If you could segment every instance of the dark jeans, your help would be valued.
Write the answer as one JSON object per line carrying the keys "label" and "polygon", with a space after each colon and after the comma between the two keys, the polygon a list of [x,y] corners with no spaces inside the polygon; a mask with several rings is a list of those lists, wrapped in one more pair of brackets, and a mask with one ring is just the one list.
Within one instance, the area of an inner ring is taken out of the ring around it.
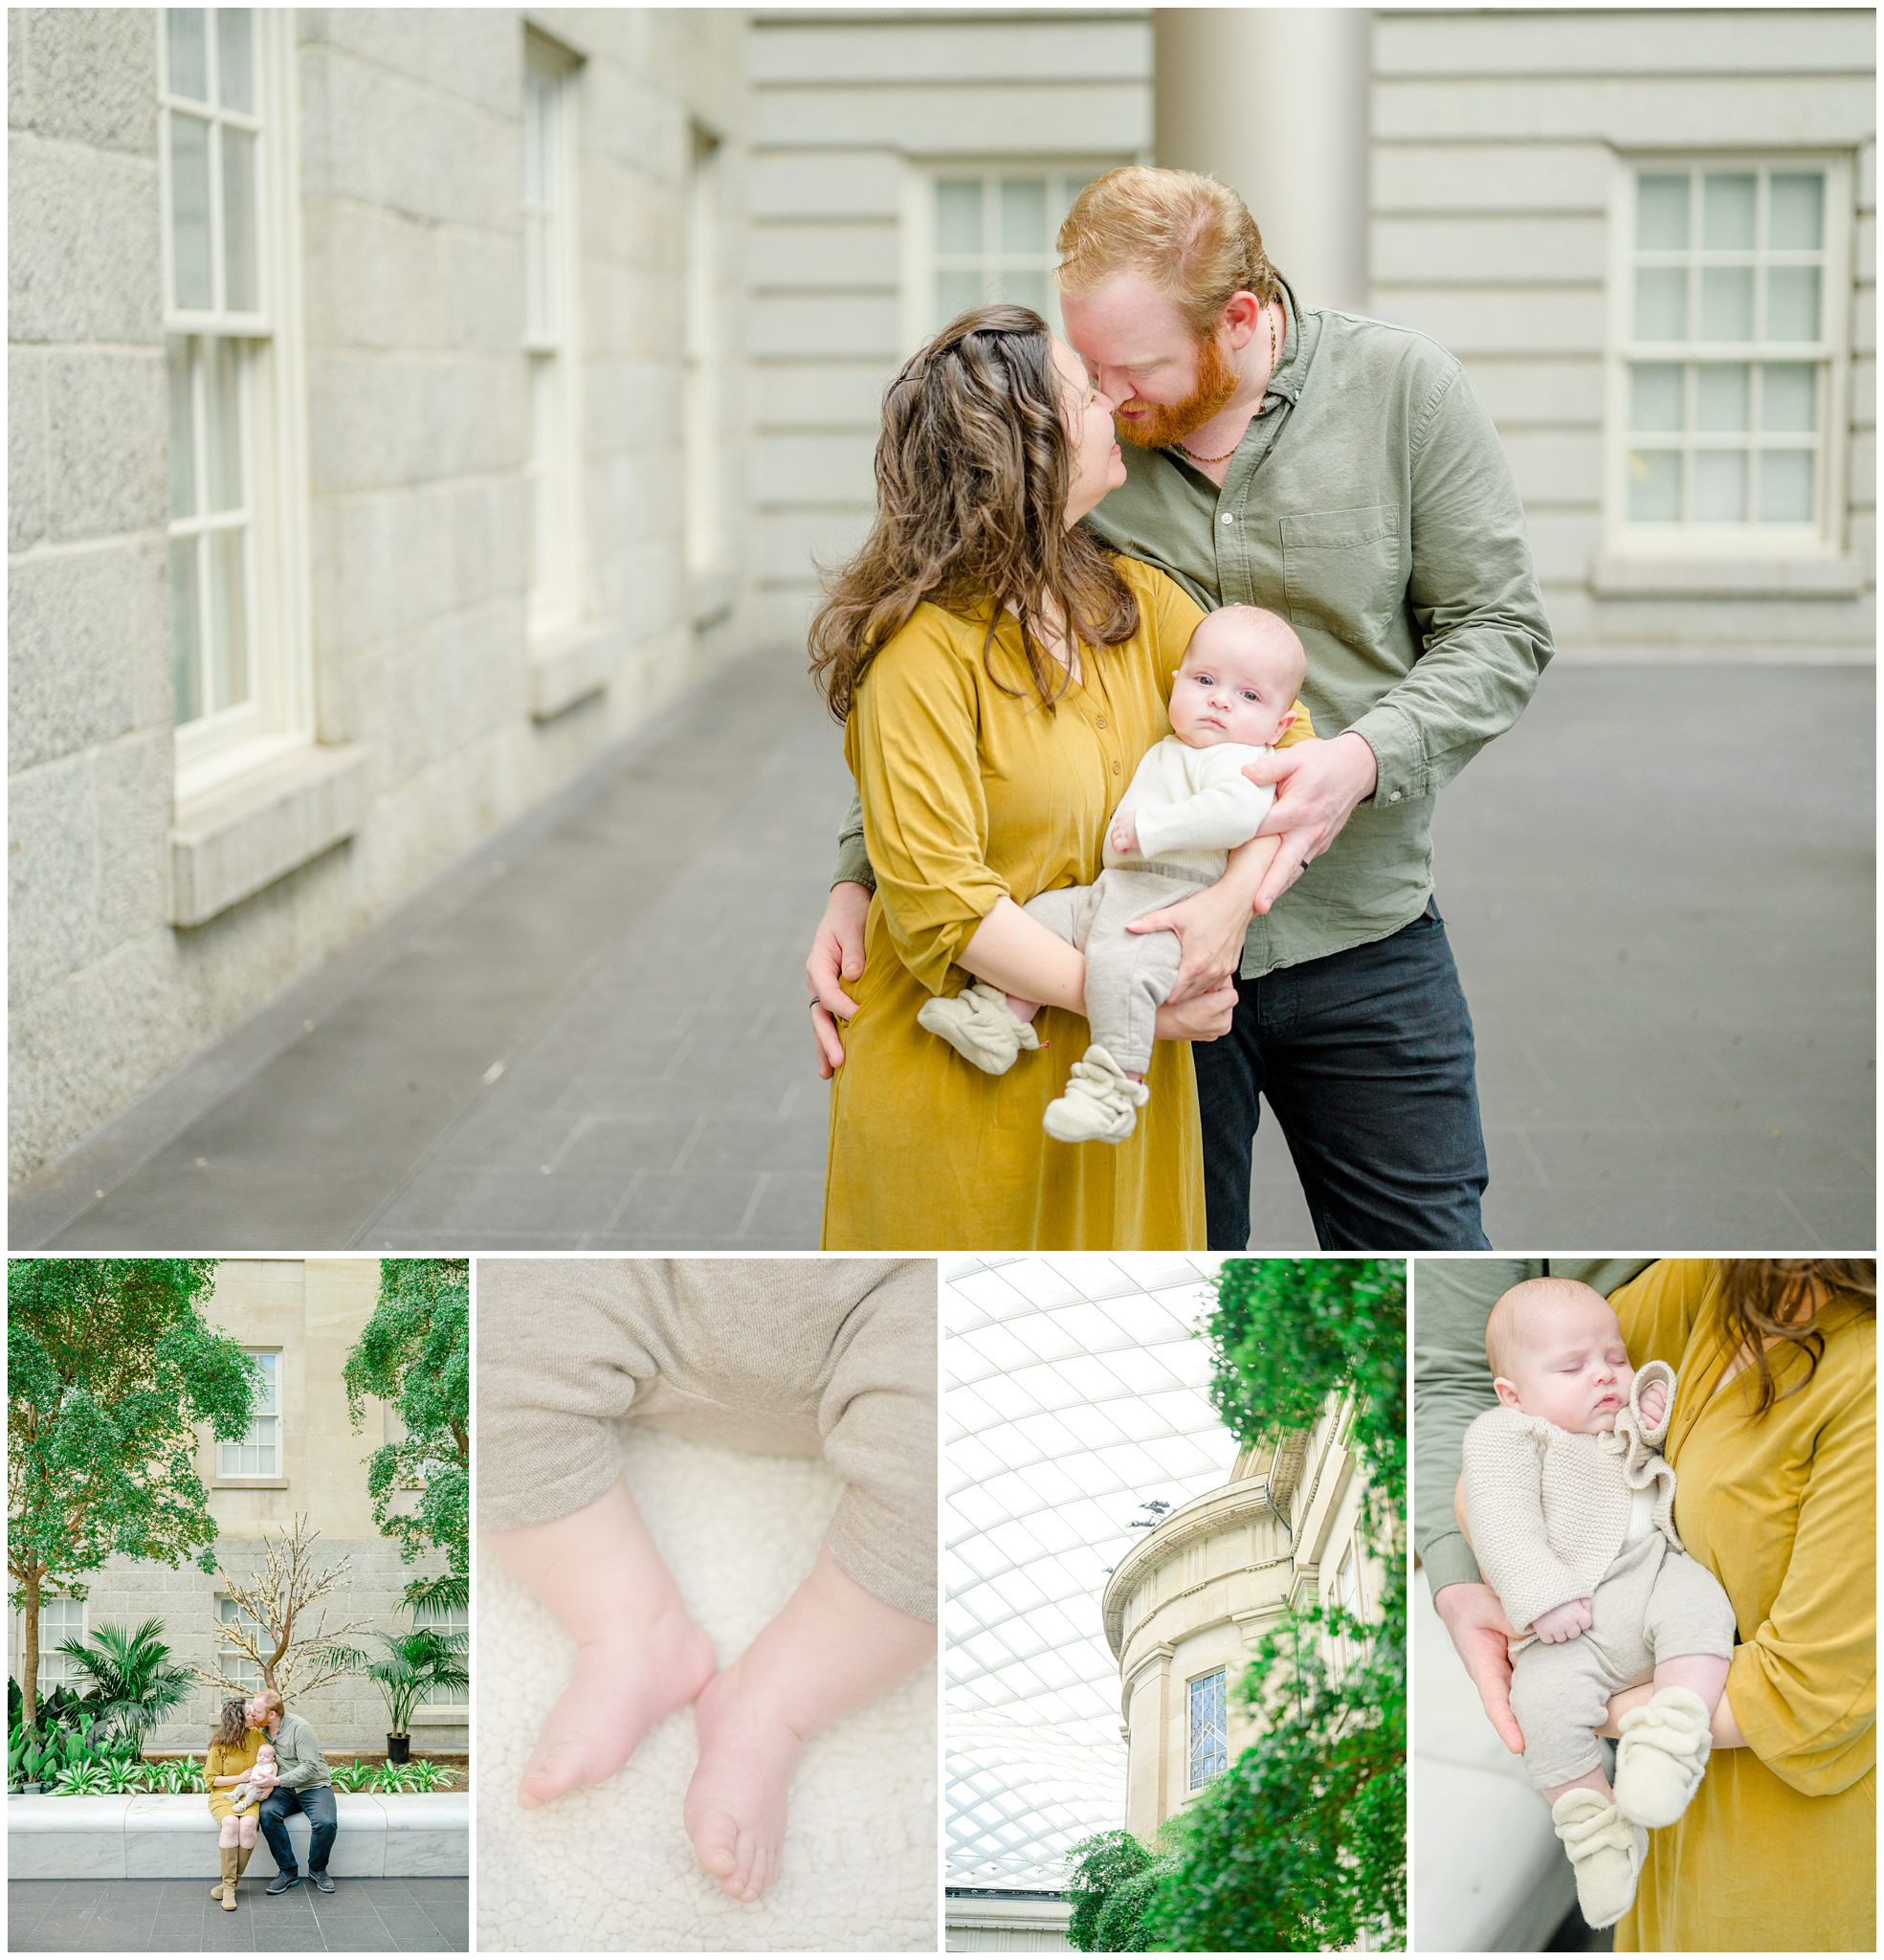
{"label": "dark jeans", "polygon": [[303,1812],[310,1821],[311,1838],[308,1866],[310,1871],[324,1871],[338,1828],[335,1798],[330,1786],[317,1786],[299,1791],[278,1789],[264,1799],[260,1807],[260,1824],[279,1871],[292,1872],[298,1868],[286,1820],[297,1810]]}
{"label": "dark jeans", "polygon": [[1470,1015],[1436,903],[1421,917],[1385,940],[1238,983],[1239,1001],[1228,1035],[1193,1048],[1201,1108],[1209,1247],[1237,1252],[1249,1247],[1252,1153],[1263,1098],[1279,1123],[1304,1190],[1322,1250],[1428,1251],[1486,1249],[1479,1204],[1489,1176],[1475,1089],[1474,1038]]}

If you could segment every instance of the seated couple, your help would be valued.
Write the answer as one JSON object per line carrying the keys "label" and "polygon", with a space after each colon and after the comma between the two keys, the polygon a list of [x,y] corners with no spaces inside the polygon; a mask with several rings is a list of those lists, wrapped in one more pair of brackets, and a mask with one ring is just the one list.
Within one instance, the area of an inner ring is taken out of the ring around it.
{"label": "seated couple", "polygon": [[813,670],[845,736],[858,795],[808,969],[822,1072],[833,1078],[823,1239],[828,1248],[1245,1248],[1259,1096],[1280,1121],[1325,1248],[1479,1248],[1485,1168],[1469,1015],[1431,892],[1429,831],[1434,792],[1521,711],[1550,651],[1516,491],[1495,432],[1450,354],[1405,328],[1297,305],[1235,192],[1191,173],[1133,167],[1088,186],[1060,231],[1060,293],[1071,346],[1026,308],[994,304],[960,317],[906,365],[885,396],[876,525],[812,624]]}
{"label": "seated couple", "polygon": [[272,1895],[282,1894],[301,1882],[287,1819],[298,1809],[308,1816],[311,1830],[308,1877],[321,1892],[335,1890],[326,1867],[337,1832],[337,1815],[329,1769],[309,1723],[285,1711],[282,1696],[267,1687],[248,1699],[229,1699],[211,1739],[205,1769],[210,1809],[218,1830],[221,1877],[211,1892],[226,1911],[236,1910],[239,1881],[246,1870],[259,1831],[265,1835],[278,1869],[265,1889]]}

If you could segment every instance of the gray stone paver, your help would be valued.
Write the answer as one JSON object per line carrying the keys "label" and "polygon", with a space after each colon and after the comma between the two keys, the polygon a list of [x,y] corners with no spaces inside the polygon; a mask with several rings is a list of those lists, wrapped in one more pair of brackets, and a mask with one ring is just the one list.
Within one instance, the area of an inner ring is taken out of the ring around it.
{"label": "gray stone paver", "polygon": [[[399,939],[396,927],[359,984],[53,1236],[62,1247],[351,1245],[373,1249],[794,1249],[817,1243],[826,1097],[808,1058],[801,968],[847,786],[836,741],[791,657],[774,655],[719,676],[555,822],[480,854],[504,865]],[[1440,899],[1474,1013],[1492,1175],[1487,1228],[1508,1249],[1868,1249],[1874,1244],[1872,675],[1856,669],[1560,664],[1517,729],[1482,754],[1441,797],[1436,848]],[[1253,1173],[1256,1246],[1279,1252],[1312,1246],[1305,1208],[1280,1136],[1265,1123]]]}
{"label": "gray stone paver", "polygon": [[465,1879],[338,1879],[333,1895],[321,1895],[307,1882],[285,1894],[268,1897],[259,1873],[242,1882],[237,1910],[230,1914],[209,1897],[211,1880],[10,1881],[8,1887],[8,1950],[208,1951],[468,1951],[469,1885]]}

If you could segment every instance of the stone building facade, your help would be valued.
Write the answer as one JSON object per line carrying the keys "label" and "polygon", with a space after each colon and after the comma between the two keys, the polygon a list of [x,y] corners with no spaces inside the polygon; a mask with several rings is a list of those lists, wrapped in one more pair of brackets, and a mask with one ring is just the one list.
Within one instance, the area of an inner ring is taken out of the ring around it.
{"label": "stone building facade", "polygon": [[[220,1443],[204,1428],[195,1460],[219,1533],[214,1555],[230,1576],[243,1581],[262,1567],[264,1533],[277,1534],[302,1516],[320,1534],[312,1554],[317,1568],[349,1562],[350,1576],[321,1604],[330,1627],[359,1620],[392,1634],[413,1624],[401,1596],[411,1577],[443,1568],[436,1558],[408,1567],[373,1521],[366,1486],[366,1459],[392,1436],[397,1417],[388,1405],[367,1399],[360,1434],[353,1433],[341,1376],[345,1358],[375,1308],[380,1262],[366,1258],[300,1260],[238,1259],[222,1262],[204,1312],[211,1324],[263,1358],[270,1383],[245,1443]],[[83,1688],[70,1663],[50,1651],[67,1637],[84,1637],[103,1623],[130,1628],[155,1615],[178,1663],[230,1668],[231,1657],[216,1642],[212,1623],[230,1612],[219,1577],[197,1570],[113,1557],[89,1582],[85,1601],[52,1601],[41,1612],[41,1686],[70,1678]],[[388,1718],[380,1691],[363,1675],[347,1675],[293,1704],[312,1724],[325,1750],[385,1751]],[[150,1750],[202,1750],[220,1706],[221,1695],[204,1685],[146,1739]],[[418,1709],[411,1725],[412,1751],[465,1749],[469,1744],[469,1703],[455,1702]],[[24,1625],[16,1613],[10,1621],[10,1668],[18,1674]],[[440,1625],[464,1626],[466,1618],[438,1616]]]}
{"label": "stone building facade", "polygon": [[1326,1596],[1364,1619],[1378,1616],[1383,1571],[1359,1532],[1363,1495],[1346,1445],[1353,1407],[1345,1397],[1330,1396],[1314,1429],[1239,1455],[1230,1483],[1165,1513],[1111,1573],[1100,1603],[1106,1637],[1119,1667],[1122,1729],[1128,1751],[1125,1828],[1147,1844],[1251,1744],[1254,1730],[1235,1690],[1255,1642],[1287,1609]]}

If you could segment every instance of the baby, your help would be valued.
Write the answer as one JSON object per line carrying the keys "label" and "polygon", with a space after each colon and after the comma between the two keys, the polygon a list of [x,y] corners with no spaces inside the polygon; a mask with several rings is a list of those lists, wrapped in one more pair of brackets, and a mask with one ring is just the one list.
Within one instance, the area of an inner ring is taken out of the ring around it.
{"label": "baby", "polygon": [[[1144,1101],[1157,1013],[1172,991],[1182,954],[1175,932],[1128,932],[1128,923],[1176,902],[1223,877],[1229,851],[1252,837],[1274,801],[1274,791],[1250,781],[1243,767],[1266,755],[1295,721],[1294,704],[1305,674],[1304,648],[1287,621],[1261,608],[1238,605],[1214,611],[1196,628],[1173,684],[1169,706],[1172,732],[1144,755],[1110,822],[1100,876],[1093,885],[1058,888],[1034,897],[1023,909],[1086,954],[1084,1004],[1093,1039],[1061,1095],[1043,1113],[1045,1130],[1060,1141],[1119,1143],[1131,1134]],[[1037,1048],[1033,1004],[979,980],[956,997],[933,997],[919,1010],[918,1021],[989,1074],[1004,1074],[1023,1048]]]}
{"label": "baby", "polygon": [[[1660,1452],[1676,1379],[1661,1361],[1631,1370],[1615,1314],[1600,1294],[1580,1283],[1549,1278],[1527,1281],[1499,1297],[1487,1323],[1486,1345],[1501,1407],[1479,1415],[1464,1437],[1462,1495],[1473,1549],[1515,1629],[1512,1706],[1525,1740],[1525,1771],[1551,1804],[1552,1821],[1575,1870],[1580,1907],[1591,1927],[1610,1927],[1630,1905],[1647,1845],[1646,1829],[1674,1822],[1696,1789],[1710,1750],[1712,1715],[1723,1690],[1736,1637],[1734,1612],[1718,1581],[1682,1548],[1672,1519],[1675,1474]],[[1654,1697],[1621,1717],[1615,1785],[1607,1784],[1597,1736],[1612,1695],[1653,1678]]]}
{"label": "baby", "polygon": [[263,1742],[258,1748],[255,1762],[240,1783],[233,1787],[231,1796],[231,1810],[238,1814],[255,1806],[274,1789],[277,1778],[277,1754],[271,1743]]}
{"label": "baby", "polygon": [[[560,1620],[576,1644],[574,1675],[545,1721],[519,1788],[527,1810],[618,1772],[654,1723],[693,1703],[699,1758],[683,1804],[683,1822],[700,1864],[731,1898],[755,1901],[778,1875],[790,1775],[803,1742],[911,1675],[936,1654],[936,1269],[932,1261],[564,1259],[477,1261],[478,1519],[499,1560]],[[623,1479],[613,1421],[622,1417],[763,1453],[824,1455],[844,1490],[810,1573],[738,1660],[722,1671],[640,1517]]]}

